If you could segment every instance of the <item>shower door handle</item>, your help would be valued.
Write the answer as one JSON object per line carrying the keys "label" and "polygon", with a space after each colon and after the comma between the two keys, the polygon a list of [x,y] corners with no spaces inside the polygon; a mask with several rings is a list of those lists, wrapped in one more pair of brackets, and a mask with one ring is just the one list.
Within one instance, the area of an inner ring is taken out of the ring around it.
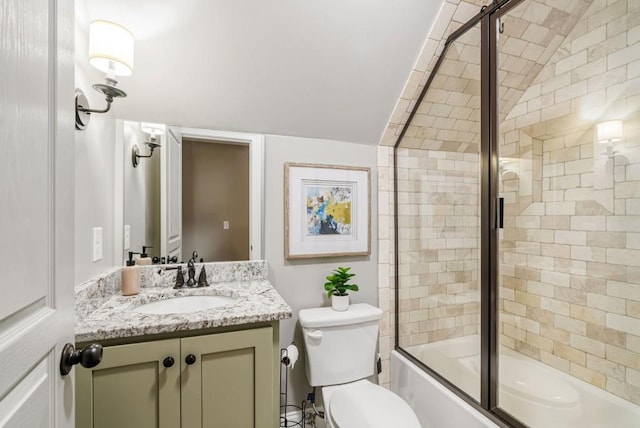
{"label": "shower door handle", "polygon": [[495,221],[495,228],[500,229],[504,228],[504,197],[500,197],[496,199],[496,203],[495,214],[496,212]]}

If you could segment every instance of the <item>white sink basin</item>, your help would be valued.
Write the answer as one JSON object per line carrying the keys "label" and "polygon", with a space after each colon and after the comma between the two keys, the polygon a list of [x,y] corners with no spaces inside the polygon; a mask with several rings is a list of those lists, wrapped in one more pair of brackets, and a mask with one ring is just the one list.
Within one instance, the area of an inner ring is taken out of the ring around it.
{"label": "white sink basin", "polygon": [[186,296],[168,299],[145,304],[132,310],[135,312],[145,314],[181,314],[201,311],[229,305],[235,302],[236,298],[225,296]]}

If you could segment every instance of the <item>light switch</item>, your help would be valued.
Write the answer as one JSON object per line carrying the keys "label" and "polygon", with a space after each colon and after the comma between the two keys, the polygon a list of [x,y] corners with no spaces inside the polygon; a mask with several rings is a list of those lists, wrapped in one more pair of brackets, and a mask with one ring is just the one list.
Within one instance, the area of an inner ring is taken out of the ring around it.
{"label": "light switch", "polygon": [[92,261],[95,262],[102,259],[103,255],[103,231],[102,227],[96,227],[92,229],[93,233],[93,256]]}
{"label": "light switch", "polygon": [[124,225],[124,231],[123,244],[124,250],[128,250],[130,247],[130,225]]}
{"label": "light switch", "polygon": [[224,230],[228,230],[230,226],[229,223],[230,222],[226,220],[224,221],[223,222],[223,228]]}

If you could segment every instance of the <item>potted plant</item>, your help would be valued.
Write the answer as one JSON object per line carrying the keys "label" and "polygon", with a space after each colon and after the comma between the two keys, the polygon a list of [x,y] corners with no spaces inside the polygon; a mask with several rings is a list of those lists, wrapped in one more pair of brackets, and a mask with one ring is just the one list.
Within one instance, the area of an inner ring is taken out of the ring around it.
{"label": "potted plant", "polygon": [[333,271],[332,274],[326,277],[327,281],[324,285],[325,290],[327,291],[327,295],[331,300],[333,309],[337,311],[346,311],[349,307],[349,296],[346,290],[358,291],[358,284],[347,284],[351,278],[355,276],[355,274],[349,272],[351,268],[339,267]]}

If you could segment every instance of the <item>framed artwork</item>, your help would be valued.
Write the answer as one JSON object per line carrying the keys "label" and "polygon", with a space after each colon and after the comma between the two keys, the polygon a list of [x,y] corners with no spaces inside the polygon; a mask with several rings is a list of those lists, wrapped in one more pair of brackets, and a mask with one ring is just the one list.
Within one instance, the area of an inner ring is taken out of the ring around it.
{"label": "framed artwork", "polygon": [[370,168],[292,163],[285,163],[285,257],[289,259],[304,258],[370,255],[370,239]]}

